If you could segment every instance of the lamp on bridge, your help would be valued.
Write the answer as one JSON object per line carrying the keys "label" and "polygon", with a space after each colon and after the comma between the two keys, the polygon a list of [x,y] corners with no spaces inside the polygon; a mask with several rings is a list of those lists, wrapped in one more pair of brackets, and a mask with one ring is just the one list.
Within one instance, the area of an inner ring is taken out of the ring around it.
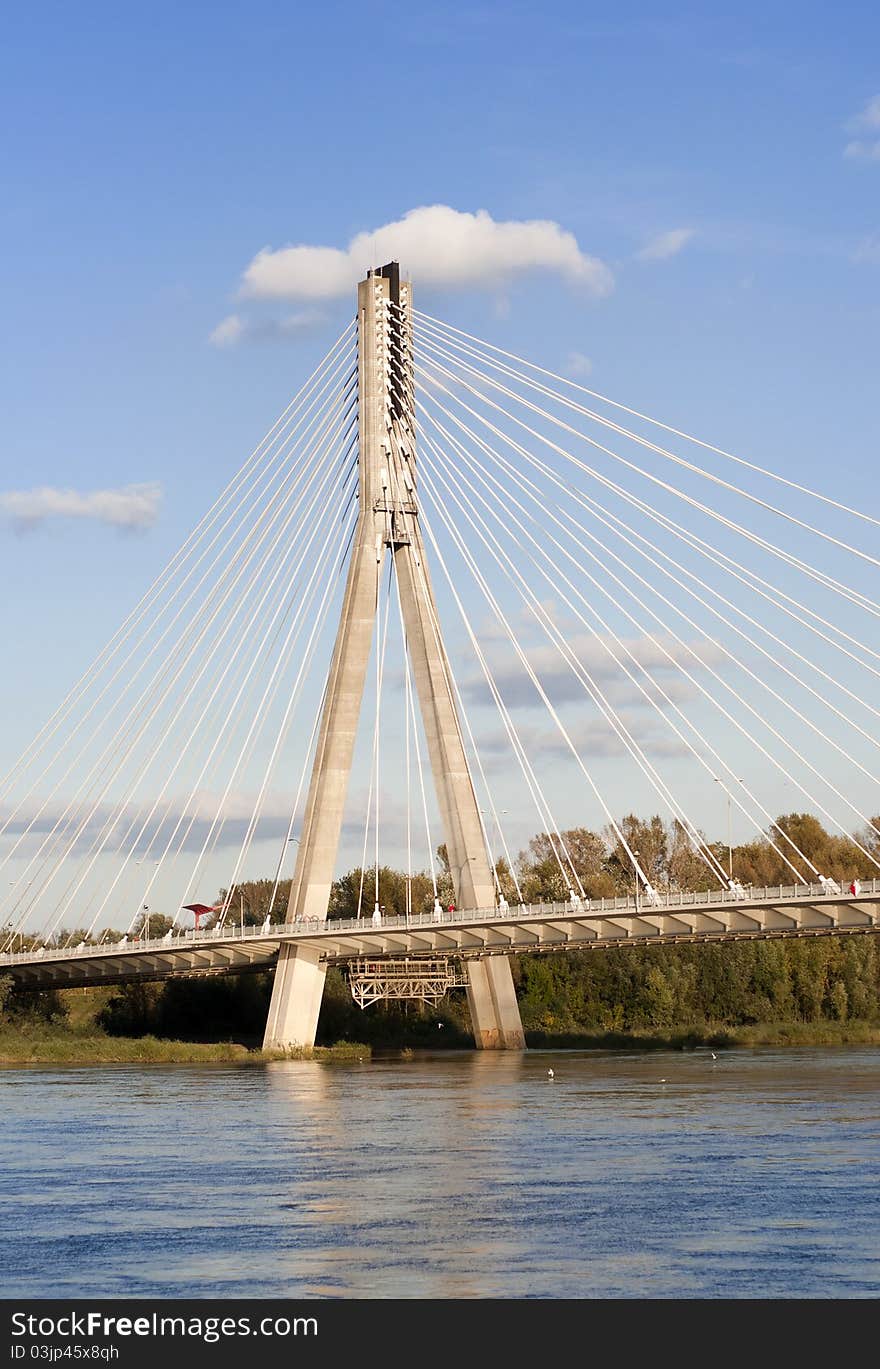
{"label": "lamp on bridge", "polygon": [[[288,834],[282,848],[275,874],[273,889],[266,917],[263,926],[265,931],[269,927],[282,870],[288,844],[294,844],[298,846],[302,843],[300,838],[292,836],[288,828]],[[291,817],[291,828],[294,819]]]}
{"label": "lamp on bridge", "polygon": [[[727,799],[727,820],[728,852],[728,876],[731,883],[733,878],[732,863],[732,827],[731,804],[731,792],[719,777],[713,777],[716,783],[720,783],[725,790]],[[743,784],[743,777],[734,777],[736,783]]]}
{"label": "lamp on bridge", "polygon": [[[496,884],[501,901],[500,905],[503,912],[508,906],[507,901],[504,897],[497,876],[497,863],[501,858],[499,851],[503,846],[498,812],[494,808],[490,810],[480,808],[480,812],[484,817],[492,817],[497,844],[496,853],[490,852],[490,862],[495,873]],[[507,815],[509,810],[501,809],[499,815]]]}

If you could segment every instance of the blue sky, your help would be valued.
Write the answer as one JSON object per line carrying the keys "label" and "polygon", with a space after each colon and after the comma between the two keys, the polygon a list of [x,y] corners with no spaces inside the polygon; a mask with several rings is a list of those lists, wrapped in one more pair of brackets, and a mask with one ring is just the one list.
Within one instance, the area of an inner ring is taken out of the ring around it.
{"label": "blue sky", "polygon": [[[352,298],[256,298],[241,294],[242,276],[259,251],[298,243],[337,249],[421,206],[441,205],[506,221],[550,220],[607,269],[614,286],[599,294],[550,269],[515,272],[483,289],[442,282],[417,287],[423,309],[562,372],[586,358],[595,388],[875,513],[879,507],[877,392],[880,303],[880,106],[880,15],[872,3],[812,4],[458,4],[165,4],[147,6],[32,4],[7,13],[0,59],[0,242],[4,260],[0,357],[0,565],[5,584],[6,667],[0,679],[0,769],[11,762],[209,505],[351,315]],[[12,514],[23,491],[116,491],[135,485],[162,489],[154,522],[125,532],[100,517],[51,515],[24,531]],[[215,330],[233,316],[240,333],[225,345]]]}

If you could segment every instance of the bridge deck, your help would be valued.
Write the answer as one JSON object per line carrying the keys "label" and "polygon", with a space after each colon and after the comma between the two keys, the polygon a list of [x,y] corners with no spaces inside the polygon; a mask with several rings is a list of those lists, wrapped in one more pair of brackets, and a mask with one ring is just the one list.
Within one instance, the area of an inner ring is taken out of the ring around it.
{"label": "bridge deck", "polygon": [[314,948],[329,965],[360,957],[453,955],[463,957],[576,948],[600,949],[619,944],[678,943],[875,932],[880,928],[880,880],[866,881],[859,894],[827,895],[818,884],[748,890],[745,898],[719,892],[668,895],[652,906],[626,898],[585,901],[579,909],[567,903],[518,906],[499,914],[498,909],[444,912],[438,921],[432,914],[385,919],[376,927],[370,919],[322,922],[318,920],[249,928],[234,933],[221,929],[102,946],[54,947],[0,956],[0,974],[10,974],[21,986],[36,989],[118,983],[139,979],[243,973],[272,967],[282,941],[294,942]]}

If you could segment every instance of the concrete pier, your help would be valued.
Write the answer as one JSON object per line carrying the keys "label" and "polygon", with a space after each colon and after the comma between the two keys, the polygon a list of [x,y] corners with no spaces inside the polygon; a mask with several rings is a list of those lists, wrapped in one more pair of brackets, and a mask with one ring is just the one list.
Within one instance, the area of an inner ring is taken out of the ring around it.
{"label": "concrete pier", "polygon": [[525,1039],[515,993],[509,957],[500,955],[468,960],[467,965],[469,981],[467,996],[476,1046],[480,1049],[525,1049]]}
{"label": "concrete pier", "polygon": [[263,1042],[263,1050],[296,1047],[310,1047],[314,1045],[327,968],[319,959],[319,952],[312,948],[283,942],[279,948],[273,989]]}

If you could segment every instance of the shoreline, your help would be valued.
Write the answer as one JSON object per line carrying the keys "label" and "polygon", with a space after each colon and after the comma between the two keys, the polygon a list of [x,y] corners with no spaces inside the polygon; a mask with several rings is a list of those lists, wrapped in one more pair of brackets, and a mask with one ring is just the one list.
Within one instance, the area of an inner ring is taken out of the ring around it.
{"label": "shoreline", "polygon": [[162,1065],[169,1064],[205,1064],[214,1063],[260,1065],[276,1061],[312,1059],[329,1063],[370,1059],[372,1052],[370,1045],[345,1042],[308,1049],[275,1050],[267,1051],[238,1042],[198,1042],[164,1039],[152,1036],[136,1037],[112,1037],[105,1034],[55,1033],[20,1033],[17,1040],[10,1040],[15,1034],[7,1030],[0,1033],[0,1067],[60,1065],[93,1066],[124,1064]]}
{"label": "shoreline", "polygon": [[[368,1061],[377,1055],[399,1055],[409,1059],[422,1050],[438,1050],[438,1045],[415,1041],[368,1043],[343,1041],[306,1049],[267,1051],[235,1041],[198,1042],[154,1037],[115,1037],[99,1032],[35,1030],[16,1031],[8,1027],[0,1032],[0,1067],[60,1065],[171,1064],[196,1064],[219,1063],[259,1065],[286,1060],[315,1060],[326,1063]],[[799,1046],[834,1047],[859,1045],[880,1046],[880,1022],[828,1022],[808,1023],[769,1023],[737,1027],[717,1026],[660,1031],[556,1033],[526,1032],[527,1050],[592,1050],[613,1051],[723,1049]],[[467,1040],[456,1039],[441,1049],[475,1049]]]}

